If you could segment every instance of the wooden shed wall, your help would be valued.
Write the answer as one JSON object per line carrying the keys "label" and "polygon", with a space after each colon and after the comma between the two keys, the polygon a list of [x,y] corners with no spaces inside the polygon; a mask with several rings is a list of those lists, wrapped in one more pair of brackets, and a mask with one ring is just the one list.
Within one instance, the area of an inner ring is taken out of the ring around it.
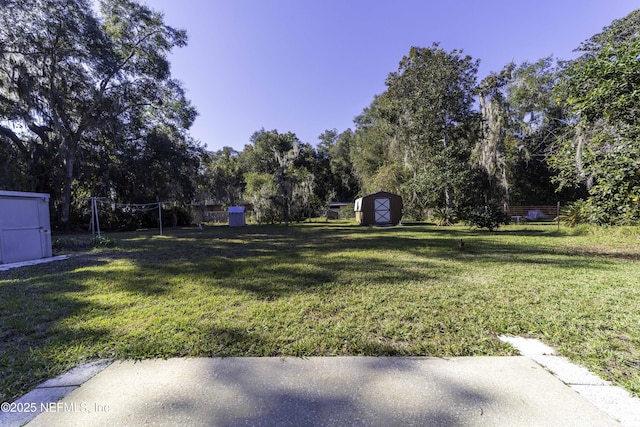
{"label": "wooden shed wall", "polygon": [[[401,221],[403,205],[401,196],[386,192],[379,192],[362,197],[361,210],[356,212],[356,218],[361,225],[391,224],[396,225]],[[388,222],[380,223],[376,222],[375,211],[375,200],[386,198],[390,200],[390,221]]]}

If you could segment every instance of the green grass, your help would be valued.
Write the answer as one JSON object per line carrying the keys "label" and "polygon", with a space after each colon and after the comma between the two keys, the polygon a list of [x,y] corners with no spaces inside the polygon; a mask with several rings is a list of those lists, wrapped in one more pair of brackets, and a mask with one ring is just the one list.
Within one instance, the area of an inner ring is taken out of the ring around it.
{"label": "green grass", "polygon": [[[640,229],[628,228],[597,229],[584,227],[556,230],[555,225],[512,226],[490,233],[459,226],[441,228],[424,225],[384,228],[358,227],[345,222],[306,224],[291,226],[207,227],[203,232],[193,229],[165,230],[165,236],[157,236],[155,231],[109,235],[116,246],[84,252],[64,261],[0,272],[0,401],[11,400],[43,381],[77,364],[95,358],[146,358],[187,356],[424,355],[431,356],[512,355],[515,351],[496,337],[505,334],[537,337],[571,359],[640,395]],[[457,250],[460,237],[467,242],[464,252]]]}

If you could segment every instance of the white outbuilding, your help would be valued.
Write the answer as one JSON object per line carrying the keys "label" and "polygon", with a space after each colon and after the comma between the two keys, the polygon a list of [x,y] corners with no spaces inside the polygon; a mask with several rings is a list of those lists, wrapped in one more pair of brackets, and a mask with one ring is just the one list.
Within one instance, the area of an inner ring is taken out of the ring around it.
{"label": "white outbuilding", "polygon": [[229,226],[232,227],[246,226],[245,211],[245,206],[231,206],[228,208]]}
{"label": "white outbuilding", "polygon": [[49,194],[8,191],[0,191],[0,264],[52,257],[52,248],[49,210]]}

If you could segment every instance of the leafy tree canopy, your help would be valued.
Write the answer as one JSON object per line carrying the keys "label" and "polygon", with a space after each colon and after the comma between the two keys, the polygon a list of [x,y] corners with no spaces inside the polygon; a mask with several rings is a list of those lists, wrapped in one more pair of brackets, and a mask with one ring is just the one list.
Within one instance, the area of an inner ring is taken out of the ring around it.
{"label": "leafy tree canopy", "polygon": [[[167,168],[162,179],[155,180],[154,188],[142,192],[149,197],[171,194],[189,196],[193,185],[184,178],[187,169],[197,170],[198,148],[186,133],[196,116],[196,111],[187,100],[179,83],[171,78],[168,57],[172,49],[186,45],[186,32],[165,25],[161,14],[131,0],[102,0],[100,16],[95,14],[88,0],[6,0],[0,9],[0,115],[3,120],[0,129],[0,142],[33,178],[22,184],[24,189],[50,192],[61,224],[69,224],[71,206],[78,205],[80,193],[125,198],[141,195],[135,191],[120,192],[128,186],[117,178],[140,182],[156,173],[146,169],[164,162]],[[156,156],[166,156],[162,161],[145,162],[141,159],[152,150]],[[158,149],[169,144],[171,149]],[[171,171],[182,171],[173,176]]]}

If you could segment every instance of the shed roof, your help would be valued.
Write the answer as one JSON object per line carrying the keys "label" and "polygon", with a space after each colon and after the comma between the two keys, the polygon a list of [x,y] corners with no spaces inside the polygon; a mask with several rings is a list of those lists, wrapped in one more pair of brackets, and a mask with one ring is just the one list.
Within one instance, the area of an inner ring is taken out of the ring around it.
{"label": "shed roof", "polygon": [[386,191],[379,191],[377,192],[365,195],[362,197],[361,198],[377,197],[382,196],[388,196],[397,197],[401,198],[401,196],[397,194],[388,192]]}
{"label": "shed roof", "polygon": [[0,190],[0,197],[11,197],[34,198],[40,198],[49,199],[50,195],[46,193],[23,192],[15,191],[8,191]]}
{"label": "shed roof", "polygon": [[354,211],[358,212],[362,210],[362,207],[363,199],[381,197],[391,197],[399,199],[401,202],[402,198],[400,195],[384,191],[380,191],[378,192],[366,195],[356,199],[354,202]]}

